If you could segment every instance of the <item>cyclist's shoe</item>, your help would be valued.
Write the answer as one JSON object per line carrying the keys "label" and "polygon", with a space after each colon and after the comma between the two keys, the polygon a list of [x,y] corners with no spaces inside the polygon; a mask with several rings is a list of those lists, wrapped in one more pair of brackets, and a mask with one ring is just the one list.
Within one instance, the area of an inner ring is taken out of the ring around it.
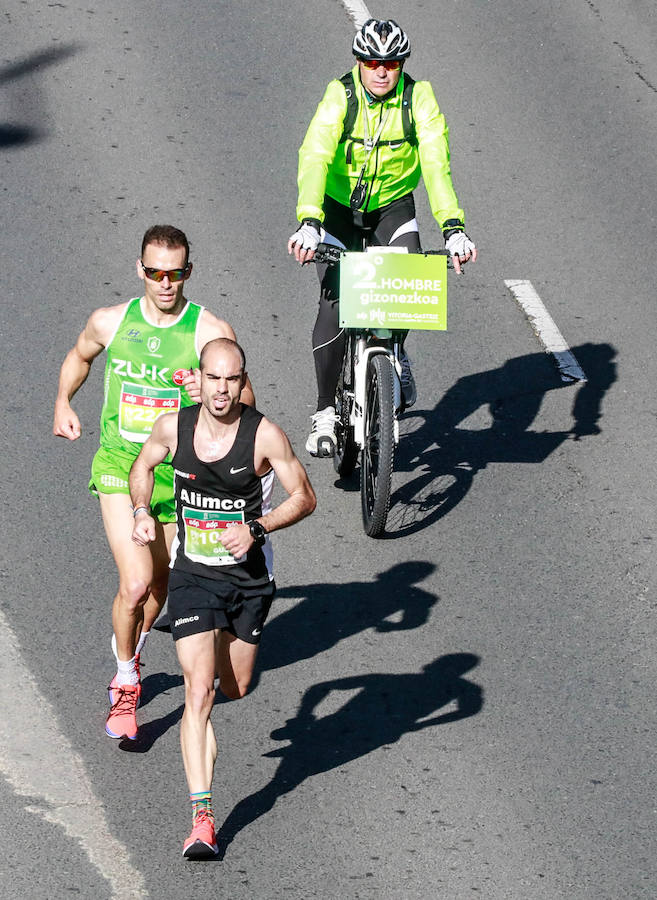
{"label": "cyclist's shoe", "polygon": [[417,392],[414,377],[411,368],[410,360],[405,350],[402,350],[400,355],[401,371],[401,381],[402,395],[405,408],[410,408],[415,404],[417,397]]}
{"label": "cyclist's shoe", "polygon": [[113,738],[127,738],[134,741],[137,737],[136,711],[139,693],[139,685],[120,685],[110,686],[110,694],[114,694],[116,700],[112,705],[104,727],[107,735]]}
{"label": "cyclist's shoe", "polygon": [[334,457],[337,444],[337,438],[335,428],[337,419],[334,406],[330,406],[317,412],[311,416],[312,427],[306,443],[306,450],[312,455],[318,457]]}
{"label": "cyclist's shoe", "polygon": [[194,860],[212,858],[218,854],[214,824],[214,820],[204,808],[195,817],[191,833],[183,845],[183,857]]}
{"label": "cyclist's shoe", "polygon": [[[109,700],[111,707],[115,704],[118,698],[117,688],[119,687],[118,676],[118,672],[112,680],[108,688]],[[137,705],[139,705],[142,690],[140,668],[140,661],[139,654],[135,654],[135,666],[138,678],[138,684],[136,685],[138,689],[138,698]]]}

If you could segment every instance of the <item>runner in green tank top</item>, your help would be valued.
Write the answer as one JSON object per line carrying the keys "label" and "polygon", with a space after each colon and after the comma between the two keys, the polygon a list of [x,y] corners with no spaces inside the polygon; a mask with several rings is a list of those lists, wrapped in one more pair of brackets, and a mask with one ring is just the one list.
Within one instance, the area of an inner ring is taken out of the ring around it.
{"label": "runner in green tank top", "polygon": [[[111,709],[105,729],[111,737],[136,737],[135,709],[140,695],[139,658],[146,636],[166,600],[170,544],[175,530],[172,470],[166,461],[158,469],[152,507],[157,523],[157,538],[147,549],[132,542],[133,516],[128,487],[129,470],[158,415],[200,401],[196,370],[201,349],[210,340],[219,337],[236,338],[229,324],[184,297],[183,288],[192,271],[186,234],[170,225],[152,226],[144,235],[136,272],[144,284],[144,295],[128,302],[95,310],[61,367],[53,428],[54,434],[72,441],[81,436],[80,421],[69,403],[87,377],[94,359],[106,350],[105,394],[101,418],[101,445],[93,460],[90,487],[99,497],[105,532],[119,572],[119,587],[113,603],[113,645],[118,670],[109,687]],[[253,406],[252,388],[247,382],[240,399]]]}
{"label": "runner in green tank top", "polygon": [[[178,316],[158,326],[144,314],[145,298],[135,298],[126,305],[116,330],[106,348],[107,358],[104,382],[104,400],[101,416],[100,448],[92,464],[92,478],[89,486],[93,493],[126,493],[129,469],[142,444],[150,434],[155,419],[163,412],[176,411],[193,402],[183,382],[190,371],[198,366],[198,331],[204,308],[188,301]],[[175,506],[173,498],[173,471],[167,461],[156,471],[156,488],[152,504],[155,515],[162,522],[175,522]]]}

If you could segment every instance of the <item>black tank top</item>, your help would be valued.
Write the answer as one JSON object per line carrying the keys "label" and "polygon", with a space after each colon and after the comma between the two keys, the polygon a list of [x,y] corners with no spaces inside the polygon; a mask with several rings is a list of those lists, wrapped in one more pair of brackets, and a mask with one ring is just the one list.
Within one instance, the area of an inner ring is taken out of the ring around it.
{"label": "black tank top", "polygon": [[209,463],[198,460],[193,443],[195,429],[201,406],[196,405],[180,409],[178,423],[178,444],[172,463],[175,474],[174,488],[177,514],[177,532],[172,549],[172,568],[208,577],[228,580],[237,584],[252,587],[270,582],[263,549],[254,545],[245,556],[236,561],[220,543],[220,532],[231,524],[247,522],[263,514],[263,481],[270,476],[257,476],[254,467],[254,445],[256,430],[264,416],[252,407],[242,405],[242,412],[235,440],[229,452],[221,459]]}

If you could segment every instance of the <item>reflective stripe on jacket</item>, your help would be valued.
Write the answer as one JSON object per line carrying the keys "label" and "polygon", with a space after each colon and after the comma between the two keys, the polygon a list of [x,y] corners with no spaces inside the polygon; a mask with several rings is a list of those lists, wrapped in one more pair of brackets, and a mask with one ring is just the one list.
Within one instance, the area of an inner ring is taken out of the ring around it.
{"label": "reflective stripe on jacket", "polygon": [[[464,220],[451,180],[448,129],[429,82],[417,81],[414,86],[412,100],[412,113],[418,145],[414,146],[404,140],[401,106],[404,79],[399,80],[394,95],[382,102],[368,102],[360,81],[358,65],[352,70],[358,96],[358,112],[351,136],[363,140],[363,104],[366,110],[370,135],[374,135],[386,110],[391,109],[380,140],[400,142],[376,147],[369,156],[364,177],[371,187],[367,205],[362,211],[377,209],[414,190],[422,175],[428,195],[432,212],[441,228],[445,221],[452,219]],[[363,143],[347,140],[340,144],[347,107],[346,91],[339,79],[330,82],[310,124],[299,152],[297,219],[313,218],[323,221],[322,207],[325,193],[347,207],[366,156]]]}

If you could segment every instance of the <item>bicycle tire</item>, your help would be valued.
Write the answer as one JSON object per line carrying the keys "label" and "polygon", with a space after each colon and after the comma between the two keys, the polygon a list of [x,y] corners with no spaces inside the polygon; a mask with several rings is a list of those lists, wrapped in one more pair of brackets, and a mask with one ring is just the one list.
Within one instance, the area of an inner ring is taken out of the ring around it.
{"label": "bicycle tire", "polygon": [[342,477],[347,477],[354,471],[358,457],[358,449],[354,439],[353,427],[350,423],[350,418],[353,393],[353,339],[349,334],[346,339],[342,366],[335,393],[336,429],[337,446],[333,459],[334,469]]}
{"label": "bicycle tire", "polygon": [[361,454],[361,497],[364,530],[368,536],[375,537],[383,532],[389,511],[395,446],[394,437],[394,374],[390,359],[385,354],[376,354],[371,358],[368,366],[366,418],[365,425],[365,442]]}

